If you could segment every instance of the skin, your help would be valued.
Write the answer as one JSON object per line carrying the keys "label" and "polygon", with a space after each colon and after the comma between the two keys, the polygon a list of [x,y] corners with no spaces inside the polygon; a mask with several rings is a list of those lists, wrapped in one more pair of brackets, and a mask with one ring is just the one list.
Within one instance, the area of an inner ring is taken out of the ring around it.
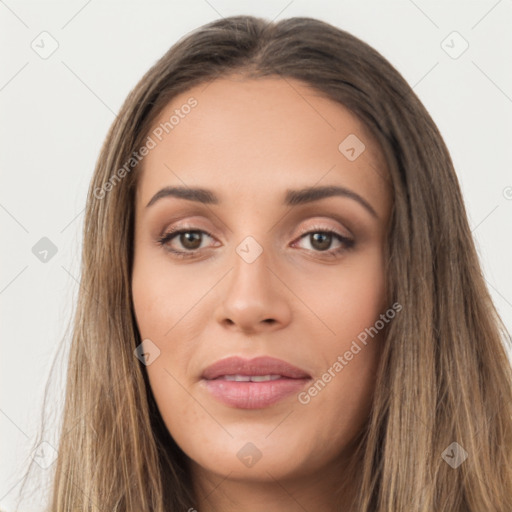
{"label": "skin", "polygon": [[[350,502],[350,491],[337,498],[333,495],[342,480],[354,482],[355,473],[344,474],[353,439],[361,431],[369,413],[383,337],[379,331],[307,405],[299,402],[296,393],[267,408],[252,410],[238,409],[219,402],[200,384],[201,372],[217,360],[234,355],[249,358],[268,354],[306,370],[316,381],[342,356],[365,328],[371,326],[391,306],[385,303],[384,246],[392,203],[384,157],[363,124],[345,108],[299,81],[274,77],[255,80],[233,75],[193,88],[174,98],[155,122],[155,126],[165,121],[192,96],[199,102],[144,159],[136,194],[135,255],[132,279],[133,301],[141,339],[150,339],[161,352],[146,368],[152,391],[169,432],[189,458],[201,512],[238,510],[257,511],[333,510]],[[284,206],[285,190],[330,184],[345,187],[362,196],[375,209],[376,217],[350,197],[329,197],[304,205]],[[220,198],[219,204],[207,205],[167,196],[146,207],[153,195],[169,185],[211,188]],[[179,259],[157,242],[172,226],[206,231],[195,245],[178,235],[166,247],[196,253],[192,258]],[[356,241],[350,250],[334,236],[326,251],[345,249],[337,255],[329,255],[311,235],[301,236],[301,229],[316,233],[331,229]],[[252,236],[264,251],[251,263],[246,263],[235,250],[246,236]],[[337,147],[351,133],[364,142],[366,149],[352,162]],[[263,455],[251,468],[242,464],[236,454],[250,441]]]}

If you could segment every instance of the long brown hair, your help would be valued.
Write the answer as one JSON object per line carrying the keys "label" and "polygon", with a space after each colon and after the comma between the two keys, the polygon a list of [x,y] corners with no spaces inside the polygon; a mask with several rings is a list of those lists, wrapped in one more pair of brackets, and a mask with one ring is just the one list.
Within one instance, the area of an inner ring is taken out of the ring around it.
{"label": "long brown hair", "polygon": [[[236,16],[209,23],[181,39],[149,70],[127,98],[104,143],[89,190],[84,226],[81,280],[69,359],[64,411],[50,507],[51,512],[76,510],[163,511],[186,510],[197,505],[184,454],[171,438],[156,407],[143,365],[134,356],[134,348],[141,343],[133,312],[130,283],[133,246],[134,204],[139,164],[125,165],[143,144],[156,117],[173,97],[194,86],[236,72],[248,78],[272,76],[299,80],[351,110],[366,125],[381,146],[387,162],[394,200],[386,251],[388,300],[404,306],[389,327],[383,348],[371,414],[360,445],[360,473],[355,510],[362,512],[448,511],[453,512],[512,511],[512,377],[505,346],[511,339],[493,304],[483,278],[455,171],[448,151],[433,120],[405,80],[375,49],[343,30],[311,18],[290,18],[275,23],[249,16]],[[467,452],[467,459],[456,468],[447,462],[448,458]]]}

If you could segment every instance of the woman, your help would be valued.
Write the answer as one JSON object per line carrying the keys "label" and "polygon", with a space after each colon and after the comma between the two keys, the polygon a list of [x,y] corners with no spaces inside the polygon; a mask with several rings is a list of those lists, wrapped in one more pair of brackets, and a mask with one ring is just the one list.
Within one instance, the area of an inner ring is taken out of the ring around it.
{"label": "woman", "polygon": [[148,72],[127,98],[104,144],[90,188],[85,219],[82,278],[70,357],[64,417],[50,510],[198,511],[229,510],[485,511],[512,510],[512,404],[510,367],[503,344],[509,338],[485,287],[455,172],[447,149],[432,119],[403,78],[379,53],[355,37],[321,21],[299,17],[272,23],[246,15],[211,22],[179,41]]}

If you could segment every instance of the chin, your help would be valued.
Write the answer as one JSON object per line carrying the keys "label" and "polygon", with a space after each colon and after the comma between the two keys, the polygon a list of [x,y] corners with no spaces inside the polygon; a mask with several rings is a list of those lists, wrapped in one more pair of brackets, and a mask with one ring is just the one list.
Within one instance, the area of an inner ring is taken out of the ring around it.
{"label": "chin", "polygon": [[229,475],[229,479],[235,479],[265,482],[295,478],[309,474],[314,470],[316,465],[321,466],[321,461],[315,459],[319,456],[306,451],[309,443],[299,439],[281,438],[272,439],[271,436],[265,439],[268,432],[263,436],[256,436],[252,437],[247,433],[241,438],[234,437],[228,441],[219,439],[217,443],[209,444],[202,449],[196,444],[193,449],[187,452],[197,469],[218,475],[223,478]]}

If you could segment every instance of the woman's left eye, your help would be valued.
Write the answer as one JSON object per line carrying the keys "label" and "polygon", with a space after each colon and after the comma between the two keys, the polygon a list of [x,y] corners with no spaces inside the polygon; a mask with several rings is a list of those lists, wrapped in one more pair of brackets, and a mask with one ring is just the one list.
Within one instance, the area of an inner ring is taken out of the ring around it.
{"label": "woman's left eye", "polygon": [[[307,249],[316,252],[323,252],[330,256],[335,255],[353,247],[354,245],[354,240],[344,236],[333,230],[329,229],[318,229],[316,228],[300,235],[299,240],[306,239],[313,248],[314,249]],[[334,249],[330,248],[334,239],[340,243],[340,246]]]}
{"label": "woman's left eye", "polygon": [[[167,250],[178,257],[190,257],[195,256],[196,252],[201,248],[203,235],[213,238],[210,234],[203,230],[183,228],[184,229],[171,230],[158,239],[158,243]],[[344,236],[331,229],[318,229],[316,228],[300,235],[298,240],[307,239],[312,249],[307,250],[332,256],[340,253],[354,246],[354,240]],[[173,248],[171,243],[176,238],[183,250]],[[339,247],[332,249],[331,246],[335,239],[340,243]]]}

